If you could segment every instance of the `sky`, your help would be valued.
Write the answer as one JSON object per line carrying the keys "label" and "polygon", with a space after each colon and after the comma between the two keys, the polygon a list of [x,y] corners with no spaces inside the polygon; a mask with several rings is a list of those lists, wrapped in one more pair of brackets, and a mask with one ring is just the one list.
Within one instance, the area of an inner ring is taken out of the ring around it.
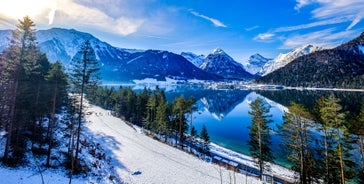
{"label": "sky", "polygon": [[28,14],[36,24],[36,29],[41,30],[56,27],[71,29],[90,33],[101,40],[109,43],[114,46],[125,48],[167,50],[178,54],[184,51],[207,55],[215,48],[220,48],[239,62],[243,63],[252,55],[258,53],[267,58],[274,58],[280,53],[286,53],[293,49],[309,44],[317,45],[326,48],[331,48],[348,41],[360,35],[364,30],[364,0],[359,0],[0,0],[0,29],[15,29],[18,20]]}

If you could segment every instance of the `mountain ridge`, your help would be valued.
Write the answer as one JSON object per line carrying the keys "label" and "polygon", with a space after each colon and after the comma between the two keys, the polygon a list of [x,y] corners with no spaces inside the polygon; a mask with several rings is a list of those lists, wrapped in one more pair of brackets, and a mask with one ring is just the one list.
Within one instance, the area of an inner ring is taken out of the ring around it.
{"label": "mountain ridge", "polygon": [[364,46],[364,32],[360,36],[348,42],[331,49],[327,49],[311,53],[300,57],[291,62],[284,67],[277,70],[255,81],[259,83],[272,84],[299,87],[317,87],[340,88],[363,88],[364,82],[364,52],[361,51]]}
{"label": "mountain ridge", "polygon": [[252,74],[248,73],[244,68],[243,65],[237,62],[220,48],[216,48],[205,58],[204,63],[199,67],[203,70],[209,73],[212,73],[220,76],[224,78],[224,79],[239,80],[245,80],[254,78]]}
{"label": "mountain ridge", "polygon": [[[64,64],[66,68],[69,67],[70,61],[75,54],[82,43],[86,40],[90,40],[91,44],[95,51],[96,57],[100,63],[101,69],[100,73],[103,81],[114,82],[130,82],[134,79],[155,78],[159,80],[165,80],[166,77],[175,79],[184,80],[194,79],[201,80],[220,80],[222,77],[203,71],[181,56],[168,51],[142,50],[118,48],[100,40],[89,33],[81,32],[74,29],[53,28],[46,30],[38,30],[36,33],[37,41],[41,51],[46,54],[48,58],[51,62],[60,61]],[[0,34],[2,42],[0,44],[0,52],[8,45],[9,41],[7,41],[6,35],[11,36],[11,30],[1,31]],[[143,62],[146,66],[141,66]],[[136,61],[140,63],[135,64]],[[167,58],[173,58],[172,60]]]}

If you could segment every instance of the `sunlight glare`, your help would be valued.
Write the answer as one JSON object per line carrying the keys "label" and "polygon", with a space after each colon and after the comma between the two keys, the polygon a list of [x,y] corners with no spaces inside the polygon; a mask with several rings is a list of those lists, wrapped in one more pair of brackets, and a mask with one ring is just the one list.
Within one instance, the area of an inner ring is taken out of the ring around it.
{"label": "sunlight glare", "polygon": [[36,17],[44,14],[45,17],[49,19],[49,23],[50,25],[53,21],[54,16],[56,9],[56,4],[54,1],[50,0],[1,0],[0,3],[0,16],[6,16],[13,19],[20,19],[27,15],[31,17],[31,18],[35,18]]}

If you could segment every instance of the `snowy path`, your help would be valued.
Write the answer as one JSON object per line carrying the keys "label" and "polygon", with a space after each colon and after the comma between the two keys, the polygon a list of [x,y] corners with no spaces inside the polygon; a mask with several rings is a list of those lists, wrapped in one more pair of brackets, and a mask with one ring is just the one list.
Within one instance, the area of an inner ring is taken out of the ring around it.
{"label": "snowy path", "polygon": [[[220,177],[219,166],[207,163],[200,160],[177,149],[154,140],[136,131],[117,118],[108,115],[108,111],[96,106],[89,106],[88,111],[93,113],[87,116],[87,122],[85,131],[89,131],[90,138],[95,142],[100,144],[112,159],[112,163],[115,167],[119,177],[127,183],[138,184],[149,184],[154,183],[158,184],[167,183],[183,184],[188,183],[196,183],[217,184],[221,182]],[[236,183],[261,183],[254,178],[248,177],[247,179],[245,175],[236,173]],[[229,171],[222,168],[222,177],[223,183],[233,183],[234,179],[233,171]]]}

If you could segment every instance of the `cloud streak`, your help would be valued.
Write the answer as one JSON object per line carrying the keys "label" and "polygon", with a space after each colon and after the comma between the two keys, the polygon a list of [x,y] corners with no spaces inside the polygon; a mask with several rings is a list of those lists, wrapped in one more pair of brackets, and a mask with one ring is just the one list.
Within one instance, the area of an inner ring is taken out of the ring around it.
{"label": "cloud streak", "polygon": [[337,0],[333,1],[325,0],[296,0],[297,4],[296,7],[301,7],[306,6],[312,4],[319,4],[319,7],[315,9],[311,12],[313,16],[313,18],[320,19],[331,19],[341,17],[346,17],[350,18],[351,22],[351,24],[347,27],[347,31],[351,29],[361,21],[364,17],[364,4],[362,0]]}
{"label": "cloud streak", "polygon": [[196,16],[204,19],[209,21],[215,25],[213,26],[220,27],[224,27],[226,28],[227,26],[225,24],[218,20],[207,16],[201,14],[195,11],[191,10],[190,9],[190,13]]}
{"label": "cloud streak", "polygon": [[290,49],[300,47],[303,45],[312,44],[326,48],[330,48],[336,46],[341,43],[348,41],[349,40],[345,40],[342,38],[348,38],[352,35],[359,35],[358,31],[351,30],[347,31],[335,32],[336,30],[333,28],[328,28],[330,29],[326,29],[314,32],[299,35],[297,34],[285,39],[282,46],[279,48],[284,49]]}
{"label": "cloud streak", "polygon": [[263,41],[267,42],[268,41],[272,41],[272,38],[276,35],[272,33],[261,33],[262,34],[258,34],[256,37],[252,38],[257,41]]}

